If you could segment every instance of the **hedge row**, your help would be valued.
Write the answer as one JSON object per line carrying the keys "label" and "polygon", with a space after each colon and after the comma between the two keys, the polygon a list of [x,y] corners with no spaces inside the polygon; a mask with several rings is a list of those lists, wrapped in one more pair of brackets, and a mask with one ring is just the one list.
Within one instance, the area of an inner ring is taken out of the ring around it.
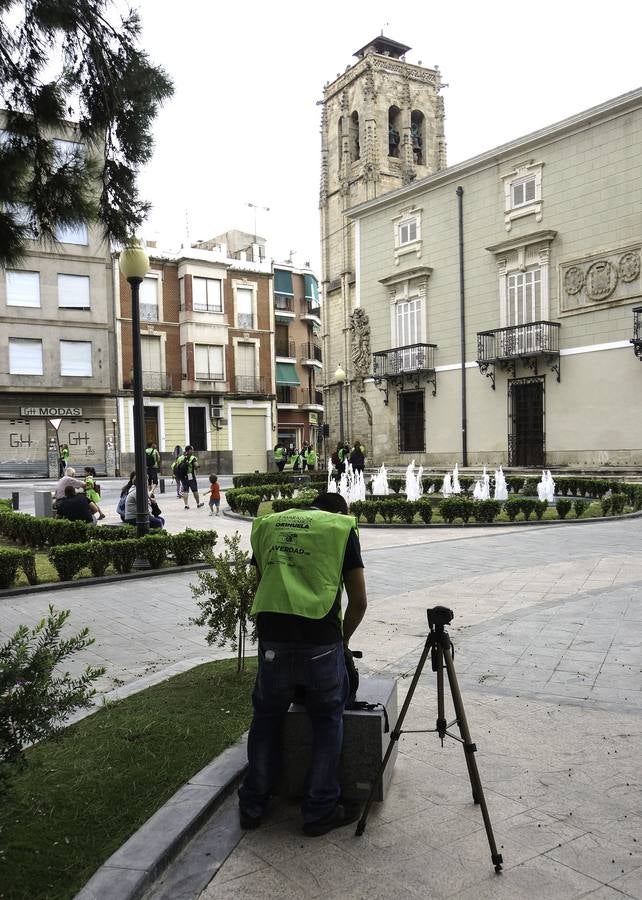
{"label": "hedge row", "polygon": [[130,572],[137,557],[142,557],[149,561],[151,568],[161,568],[169,554],[173,555],[176,565],[185,565],[200,560],[204,552],[211,551],[216,542],[217,536],[213,530],[193,531],[189,529],[182,533],[172,534],[164,532],[149,534],[144,537],[113,541],[96,541],[52,547],[48,555],[61,581],[72,580],[82,569],[89,567],[93,575],[97,577],[104,575],[110,564],[118,574]]}
{"label": "hedge row", "polygon": [[0,588],[8,588],[14,583],[19,569],[22,569],[30,584],[37,584],[37,578],[34,551],[26,549],[0,548]]}

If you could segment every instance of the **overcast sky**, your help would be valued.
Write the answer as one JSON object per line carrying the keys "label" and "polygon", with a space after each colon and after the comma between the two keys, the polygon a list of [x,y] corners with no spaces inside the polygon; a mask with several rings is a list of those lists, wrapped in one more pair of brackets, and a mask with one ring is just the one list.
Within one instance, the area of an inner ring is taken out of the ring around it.
{"label": "overcast sky", "polygon": [[318,198],[320,145],[320,109],[323,85],[355,61],[351,55],[380,32],[412,47],[406,60],[440,68],[448,87],[444,91],[449,165],[455,163],[642,85],[642,5],[636,0],[600,2],[593,0],[541,0],[530,3],[501,1],[444,3],[344,0],[223,3],[210,0],[138,0],[144,26],[144,44],[154,61],[163,64],[175,81],[175,95],[156,119],[156,154],[141,179],[141,189],[154,205],[144,236],[168,247],[204,239],[229,229],[255,230],[250,202],[271,210],[257,213],[257,231],[268,239],[268,255],[283,260],[292,249],[296,265],[319,262]]}

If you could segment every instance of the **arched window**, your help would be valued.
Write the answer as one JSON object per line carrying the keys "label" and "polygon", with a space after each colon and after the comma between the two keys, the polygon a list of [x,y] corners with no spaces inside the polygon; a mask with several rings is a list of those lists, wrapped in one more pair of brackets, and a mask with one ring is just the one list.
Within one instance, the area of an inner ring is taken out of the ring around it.
{"label": "arched window", "polygon": [[388,156],[399,158],[400,155],[401,139],[401,111],[398,107],[393,105],[389,108],[388,117]]}
{"label": "arched window", "polygon": [[425,165],[425,118],[423,112],[414,109],[411,114],[411,136],[413,155],[415,164],[420,165]]}
{"label": "arched window", "polygon": [[350,157],[351,161],[357,161],[360,157],[360,147],[359,124],[359,117],[358,112],[354,111],[350,118]]}

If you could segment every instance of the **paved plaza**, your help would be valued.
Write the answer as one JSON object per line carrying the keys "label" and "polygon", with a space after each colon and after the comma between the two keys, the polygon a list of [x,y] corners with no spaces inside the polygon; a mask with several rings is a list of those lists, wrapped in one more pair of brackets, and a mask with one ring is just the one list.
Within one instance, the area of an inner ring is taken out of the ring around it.
{"label": "paved plaza", "polygon": [[[441,604],[452,606],[456,616],[450,631],[456,646],[456,664],[489,809],[506,868],[500,876],[494,875],[479,809],[472,805],[461,746],[449,740],[442,749],[435,735],[402,736],[392,787],[386,802],[373,808],[364,837],[356,838],[351,827],[314,840],[302,837],[296,806],[279,807],[257,832],[247,833],[202,895],[202,900],[225,898],[443,898],[589,898],[599,900],[642,896],[642,717],[642,610],[640,606],[642,519],[582,525],[420,530],[397,529],[361,530],[370,606],[353,644],[365,652],[361,670],[396,676],[402,698],[426,638],[426,607]],[[108,665],[101,689],[148,682],[202,659],[226,655],[205,645],[203,630],[187,624],[195,610],[189,589],[194,573],[160,576],[143,581],[8,597],[2,603],[1,631],[3,637],[19,623],[37,621],[50,602],[73,609],[73,626],[89,625],[97,643],[82,660]],[[407,728],[432,728],[436,717],[434,675],[427,668],[405,723]],[[250,525],[230,519],[209,520],[222,536],[239,529],[247,546]]]}

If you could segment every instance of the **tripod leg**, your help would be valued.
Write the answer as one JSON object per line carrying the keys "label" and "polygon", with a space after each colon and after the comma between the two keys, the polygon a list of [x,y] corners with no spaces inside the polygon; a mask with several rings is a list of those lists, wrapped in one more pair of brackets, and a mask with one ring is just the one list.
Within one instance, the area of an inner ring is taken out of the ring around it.
{"label": "tripod leg", "polygon": [[447,726],[447,721],[445,715],[444,688],[444,677],[443,673],[444,661],[444,652],[441,644],[437,643],[433,648],[432,653],[432,668],[436,672],[437,680],[437,711],[436,730],[441,742],[442,748]]}
{"label": "tripod leg", "polygon": [[429,633],[421,656],[395,725],[390,734],[390,739],[388,747],[375,779],[372,784],[370,792],[360,819],[357,824],[355,834],[360,837],[365,830],[367,818],[374,798],[374,794],[382,779],[386,767],[395,745],[402,732],[402,725],[433,642],[432,633]]}
{"label": "tripod leg", "polygon": [[497,872],[501,871],[503,862],[502,855],[498,852],[482,786],[475,758],[476,746],[472,741],[459,688],[452,655],[449,647],[444,654],[450,689],[458,725],[463,742],[465,755],[473,796],[474,802],[480,805],[483,819],[491,854],[491,858]]}

